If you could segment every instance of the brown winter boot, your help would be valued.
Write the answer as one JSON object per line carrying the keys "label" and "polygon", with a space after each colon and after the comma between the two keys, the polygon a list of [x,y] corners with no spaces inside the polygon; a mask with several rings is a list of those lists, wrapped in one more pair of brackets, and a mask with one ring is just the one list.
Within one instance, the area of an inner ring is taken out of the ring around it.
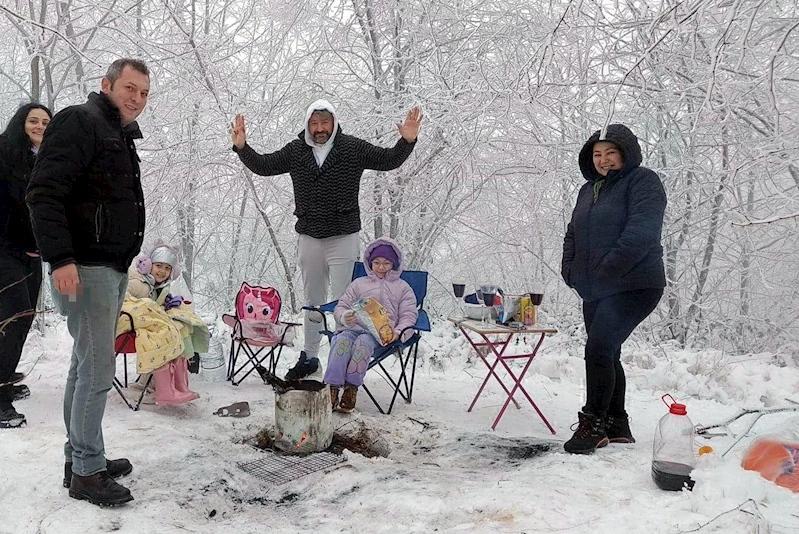
{"label": "brown winter boot", "polygon": [[340,388],[337,386],[330,386],[330,394],[332,409],[336,410],[339,400],[339,392]]}
{"label": "brown winter boot", "polygon": [[357,394],[358,388],[354,386],[345,385],[341,400],[339,405],[337,411],[344,413],[348,413],[352,412],[355,406],[357,398]]}

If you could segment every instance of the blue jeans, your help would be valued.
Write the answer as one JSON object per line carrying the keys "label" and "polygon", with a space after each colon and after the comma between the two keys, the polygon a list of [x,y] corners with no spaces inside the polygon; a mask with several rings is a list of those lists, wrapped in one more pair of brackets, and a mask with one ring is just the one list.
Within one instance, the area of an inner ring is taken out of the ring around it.
{"label": "blue jeans", "polygon": [[128,275],[109,267],[79,265],[78,270],[82,291],[76,296],[63,295],[54,290],[53,295],[58,312],[67,317],[67,327],[74,341],[64,400],[64,420],[68,438],[64,448],[66,461],[73,461],[72,472],[80,476],[88,476],[107,469],[102,428],[102,423],[108,392],[111,388],[116,368],[114,345],[117,321],[127,288]]}

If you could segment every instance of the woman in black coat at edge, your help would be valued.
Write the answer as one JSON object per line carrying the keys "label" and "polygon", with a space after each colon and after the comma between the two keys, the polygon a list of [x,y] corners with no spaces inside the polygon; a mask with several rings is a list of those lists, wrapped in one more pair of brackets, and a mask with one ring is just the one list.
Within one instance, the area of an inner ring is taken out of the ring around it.
{"label": "woman in black coat at edge", "polygon": [[43,105],[33,103],[21,106],[13,116],[4,132],[0,136],[0,330],[0,420],[0,428],[17,428],[26,423],[25,416],[17,412],[11,403],[31,395],[28,386],[17,384],[22,377],[15,372],[24,344],[33,321],[42,279],[42,266],[32,231],[28,209],[25,203],[25,192],[44,130],[52,117],[51,111]]}
{"label": "woman in black coat at edge", "polygon": [[643,159],[637,137],[624,125],[614,124],[608,127],[604,137],[599,130],[589,138],[579,154],[579,165],[586,182],[581,189],[564,239],[562,273],[564,281],[578,292],[583,301],[583,313],[587,337],[585,356],[587,395],[586,404],[578,414],[577,430],[564,446],[566,452],[587,454],[610,443],[634,443],[625,408],[625,374],[620,360],[621,346],[634,330],[656,307],[662,295],[666,282],[660,242],[666,201],[665,191],[656,173],[640,165]]}

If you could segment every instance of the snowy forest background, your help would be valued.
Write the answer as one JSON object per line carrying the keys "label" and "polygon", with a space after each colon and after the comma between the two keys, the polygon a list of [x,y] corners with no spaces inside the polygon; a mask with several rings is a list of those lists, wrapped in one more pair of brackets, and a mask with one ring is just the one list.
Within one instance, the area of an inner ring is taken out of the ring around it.
{"label": "snowy forest background", "polygon": [[231,152],[228,125],[236,113],[246,114],[249,143],[261,152],[279,149],[299,132],[308,103],[326,97],[337,107],[343,131],[389,147],[398,137],[395,125],[411,106],[420,105],[425,115],[417,150],[399,170],[387,173],[367,172],[362,183],[362,241],[389,234],[404,246],[409,267],[431,271],[427,309],[444,315],[454,309],[450,280],[457,276],[472,284],[495,282],[511,292],[545,287],[544,313],[567,333],[582,326],[577,297],[559,278],[562,239],[582,179],[575,159],[587,136],[607,123],[624,122],[641,138],[645,164],[660,174],[669,198],[663,240],[669,285],[659,308],[638,332],[652,341],[741,353],[778,350],[789,364],[799,365],[799,9],[794,0],[583,0],[0,0],[0,116],[3,126],[20,103],[38,100],[56,110],[85,101],[113,59],[124,56],[144,58],[152,70],[150,102],[139,120],[146,138],[139,143],[148,213],[147,243],[159,237],[180,242],[186,257],[184,273],[200,309],[216,313],[228,309],[243,279],[277,286],[289,308],[297,310],[302,301],[290,179],[252,176]]}

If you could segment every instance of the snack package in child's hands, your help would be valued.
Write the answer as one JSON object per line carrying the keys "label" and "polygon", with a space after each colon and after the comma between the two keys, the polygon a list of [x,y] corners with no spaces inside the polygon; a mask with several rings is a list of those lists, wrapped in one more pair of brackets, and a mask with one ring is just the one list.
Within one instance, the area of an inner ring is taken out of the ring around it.
{"label": "snack package in child's hands", "polygon": [[390,324],[389,317],[387,310],[374,298],[369,297],[357,300],[350,309],[355,312],[358,323],[369,331],[378,342],[383,346],[387,345],[393,340],[394,334],[393,330]]}

